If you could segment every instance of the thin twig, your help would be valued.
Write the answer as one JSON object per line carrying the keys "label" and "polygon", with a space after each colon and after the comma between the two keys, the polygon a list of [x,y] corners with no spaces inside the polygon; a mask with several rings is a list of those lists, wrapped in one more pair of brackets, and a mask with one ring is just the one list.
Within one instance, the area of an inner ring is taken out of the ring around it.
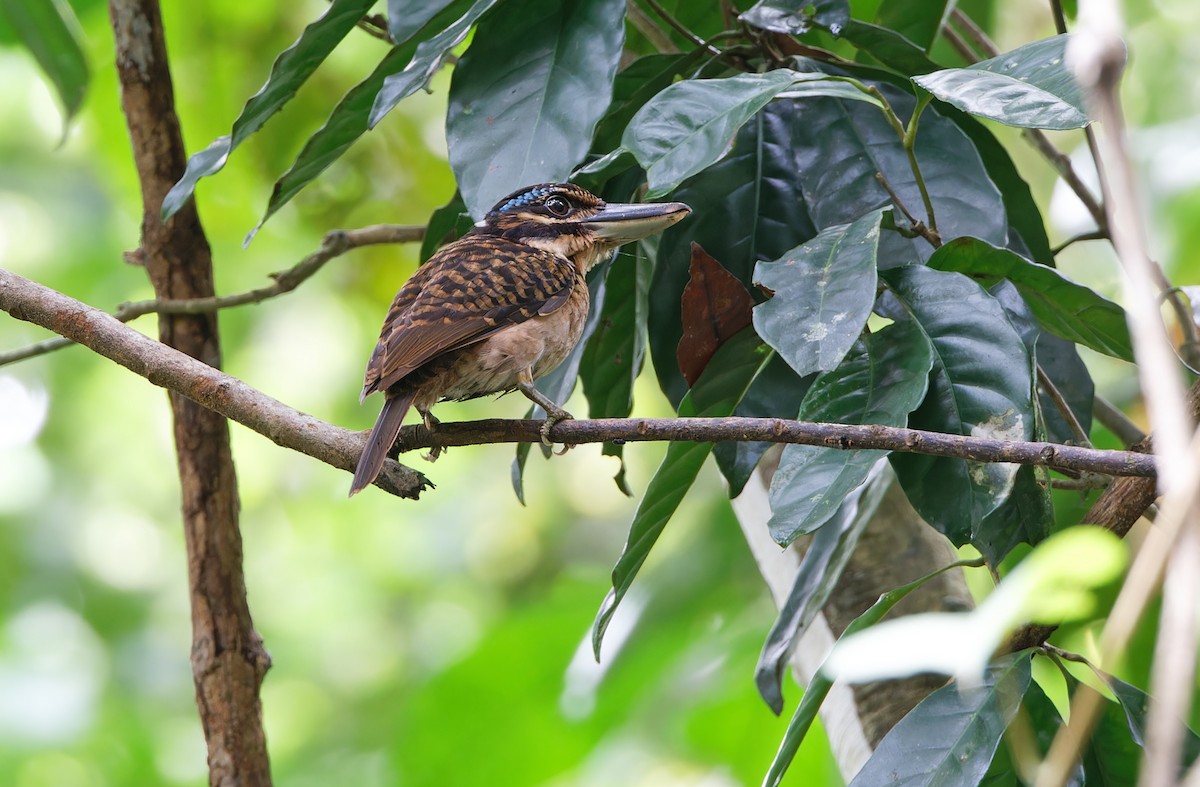
{"label": "thin twig", "polygon": [[1145,439],[1146,433],[1122,411],[1103,397],[1096,395],[1093,400],[1093,414],[1096,420],[1115,435],[1127,448]]}
{"label": "thin twig", "polygon": [[889,195],[895,205],[902,213],[908,221],[912,232],[924,238],[935,248],[941,245],[940,236],[933,232],[921,221],[913,215],[892,187],[882,172],[876,171],[876,179]]}
{"label": "thin twig", "polygon": [[1049,480],[1049,486],[1054,489],[1083,492],[1089,492],[1107,488],[1111,483],[1111,477],[1100,474],[1085,474],[1078,478],[1054,478]]}
{"label": "thin twig", "polygon": [[1089,436],[1061,392],[1046,373],[1041,364],[1037,364],[1037,375],[1038,381],[1044,392],[1048,395],[1067,423],[1075,437],[1077,444],[1088,447],[1092,446]]}
{"label": "thin twig", "polygon": [[[232,295],[180,300],[148,300],[121,304],[112,316],[120,322],[126,322],[150,313],[169,314],[204,314],[227,308],[258,303],[290,292],[316,273],[327,262],[351,249],[369,245],[421,241],[426,227],[405,225],[372,225],[354,230],[337,230],[327,233],[319,250],[311,254],[288,270],[271,274],[274,284],[253,290]],[[51,352],[75,343],[60,336],[0,354],[0,366]]]}
{"label": "thin twig", "polygon": [[668,34],[660,28],[646,12],[632,0],[627,0],[627,18],[634,28],[643,35],[658,52],[669,54],[678,53],[680,50],[670,38]]}
{"label": "thin twig", "polygon": [[390,44],[394,44],[388,29],[387,19],[382,14],[366,15],[356,23],[357,27],[371,36]]}
{"label": "thin twig", "polygon": [[669,25],[688,40],[693,45],[706,47],[713,54],[720,54],[720,50],[708,44],[701,38],[677,20],[660,4],[655,0],[643,0],[655,13]]}
{"label": "thin twig", "polygon": [[951,24],[947,23],[942,26],[942,34],[951,45],[968,64],[972,64],[977,62],[981,59],[962,36]]}
{"label": "thin twig", "polygon": [[1055,256],[1065,249],[1074,244],[1080,242],[1096,240],[1106,240],[1108,237],[1107,233],[1098,230],[1094,230],[1078,234],[1051,248],[1051,253]]}

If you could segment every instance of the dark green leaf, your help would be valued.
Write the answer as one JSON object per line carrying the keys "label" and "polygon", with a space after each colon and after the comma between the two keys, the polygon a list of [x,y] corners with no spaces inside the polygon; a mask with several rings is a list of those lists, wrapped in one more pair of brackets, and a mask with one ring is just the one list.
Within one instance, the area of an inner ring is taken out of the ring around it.
{"label": "dark green leaf", "polygon": [[732,154],[685,183],[673,196],[693,207],[694,217],[667,230],[662,236],[650,291],[649,342],[660,385],[672,403],[677,405],[688,389],[676,366],[676,351],[682,332],[680,297],[688,279],[691,242],[696,241],[750,288],[755,262],[764,259],[775,259],[815,234],[800,187],[791,130],[804,119],[799,102],[774,102],[739,132]]}
{"label": "dark green leaf", "polygon": [[655,54],[642,57],[632,62],[618,73],[613,83],[613,92],[611,104],[596,126],[593,149],[601,153],[619,148],[622,133],[636,112],[652,98],[673,83],[675,77],[694,67],[709,55],[704,48],[699,47],[687,54]]}
{"label": "dark green leaf", "polygon": [[[1144,747],[1146,738],[1146,726],[1150,697],[1146,692],[1126,682],[1111,676],[1106,676],[1105,681],[1119,704],[1120,712],[1116,714],[1109,713],[1117,723],[1122,722],[1129,740],[1139,748]],[[1180,768],[1192,766],[1200,755],[1200,737],[1188,726],[1184,725],[1183,738],[1184,742]],[[1111,734],[1115,744],[1118,748],[1122,746],[1121,735],[1114,730]],[[1141,752],[1131,752],[1135,775]],[[1107,781],[1100,784],[1116,784],[1116,781]],[[1100,747],[1104,744],[1098,741],[1096,746]]]}
{"label": "dark green leaf", "polygon": [[460,237],[470,230],[473,224],[460,194],[456,191],[448,203],[434,211],[429,220],[420,251],[420,261],[424,262],[443,245]]}
{"label": "dark green leaf", "polygon": [[852,44],[862,53],[867,55],[887,67],[907,76],[939,70],[941,66],[929,59],[925,50],[899,33],[889,28],[852,19],[842,32],[841,37]]}
{"label": "dark green leaf", "polygon": [[1065,62],[1067,36],[1057,36],[1025,45],[1009,52],[965,68],[947,69],[915,77],[913,81],[939,98],[966,112],[1012,126],[1061,130],[1084,127],[1088,122],[1082,91]]}
{"label": "dark green leaf", "polygon": [[[810,214],[819,229],[852,222],[868,211],[894,204],[892,199],[876,177],[881,172],[903,203],[918,219],[926,219],[922,197],[900,138],[877,109],[860,103],[821,98],[803,102],[803,121],[793,126],[794,142],[798,150],[796,162]],[[922,115],[914,149],[936,213],[937,227],[944,241],[963,235],[982,236],[997,244],[1006,243],[1008,231],[1002,197],[988,176],[970,140],[957,125],[930,106]],[[934,249],[923,239],[908,240],[890,232],[880,240],[880,267],[891,267],[927,258]],[[911,95],[880,81],[875,83],[903,120],[913,111],[915,101]]]}
{"label": "dark green leaf", "polygon": [[89,80],[89,71],[79,23],[70,5],[64,0],[0,0],[0,11],[7,19],[20,40],[31,53],[56,90],[63,106],[67,123],[76,113],[82,104]]}
{"label": "dark green leaf", "polygon": [[761,0],[738,18],[744,23],[770,31],[790,35],[798,35],[811,31],[815,25],[829,30],[836,36],[850,20],[849,0]]}
{"label": "dark green leaf", "polygon": [[440,21],[443,15],[425,28],[438,31],[419,44],[405,68],[398,73],[390,72],[383,80],[381,86],[374,95],[374,101],[368,116],[371,129],[402,100],[424,86],[440,68],[449,52],[464,41],[471,28],[498,0],[476,0],[467,10],[451,24],[443,25]]}
{"label": "dark green leaf", "polygon": [[[662,463],[651,480],[634,516],[627,542],[612,574],[613,588],[604,599],[593,626],[593,646],[597,659],[606,628],[648,554],[695,479],[712,448],[712,443],[670,443]],[[696,384],[679,406],[680,417],[716,417],[730,415],[772,354],[749,327],[721,346]]]}
{"label": "dark green leaf", "polygon": [[914,787],[935,784],[976,785],[986,773],[1003,735],[1031,682],[1030,664],[1031,651],[1001,657],[989,667],[981,686],[969,689],[952,684],[942,687],[927,697],[885,736],[863,768],[851,783],[851,787],[874,787],[885,784],[897,787]]}
{"label": "dark green leaf", "polygon": [[881,211],[872,211],[848,225],[827,229],[774,262],[759,262],[755,269],[755,282],[775,294],[753,310],[753,321],[757,332],[802,376],[836,367],[859,336],[876,299],[876,273]]}
{"label": "dark green leaf", "polygon": [[920,47],[923,51],[928,52],[939,34],[943,23],[953,8],[954,3],[947,0],[924,0],[918,3],[911,0],[883,0],[878,9],[874,21],[881,28],[891,30]]}
{"label": "dark green leaf", "polygon": [[1042,326],[1053,334],[1123,360],[1133,361],[1131,341],[1123,309],[1090,289],[1071,281],[1054,269],[1030,261],[1010,251],[974,238],[961,238],[943,245],[929,260],[929,265],[940,270],[959,271],[989,287],[1001,278],[1013,282]]}
{"label": "dark green leaf", "polygon": [[1021,543],[1036,545],[1049,536],[1054,520],[1054,514],[1050,489],[1043,483],[1039,482],[1038,470],[1029,466],[1021,466],[1016,472],[1011,491],[1001,505],[986,517],[978,528],[972,542],[992,565],[998,565],[1014,547]]}
{"label": "dark green leaf", "polygon": [[[858,344],[839,367],[817,378],[801,406],[799,419],[824,423],[875,424],[896,427],[905,426],[909,414],[924,398],[933,361],[933,348],[922,330],[911,322],[896,322],[867,337],[866,342]],[[844,450],[798,445],[785,446],[770,489],[772,516],[769,525],[772,537],[783,546],[824,524],[850,492],[861,485],[873,465],[888,452],[871,450]]]}
{"label": "dark green leaf", "polygon": [[[579,377],[589,404],[589,418],[628,417],[632,410],[634,383],[643,366],[646,340],[645,323],[651,265],[640,243],[631,255],[621,254],[608,274],[605,300],[599,322],[582,355],[579,371]],[[605,455],[623,457],[622,446],[605,443],[602,450]],[[632,494],[624,482],[624,462],[617,476],[618,485],[626,495]]]}
{"label": "dark green leaf", "polygon": [[973,143],[985,166],[988,176],[1000,190],[1008,220],[1010,235],[1007,246],[1021,252],[1020,242],[1024,244],[1028,253],[1035,261],[1054,267],[1054,257],[1046,233],[1044,220],[1028,185],[1016,168],[1007,150],[983,124],[971,116],[948,107],[939,107],[945,116],[954,121]]}
{"label": "dark green leaf", "polygon": [[471,215],[481,217],[501,196],[531,183],[563,181],[588,152],[596,123],[609,104],[624,37],[625,0],[587,0],[547,4],[542,0],[510,0],[481,21],[471,45],[454,70],[446,128],[450,162]]}
{"label": "dark green leaf", "polygon": [[[778,787],[818,712],[833,683],[827,673],[823,664],[814,674],[789,724],[784,737],[763,782],[763,787]],[[841,636],[846,637],[876,624],[901,601],[908,595],[931,579],[949,570],[960,567],[961,563],[953,563],[930,573],[912,582],[884,593],[875,603],[850,623]]]}
{"label": "dark green leaf", "polygon": [[[949,274],[922,266],[910,266],[884,272],[890,295],[882,301],[884,314],[898,321],[913,320],[933,344],[935,357],[927,398],[908,420],[911,427],[953,434],[1012,440],[1030,440],[1034,430],[1031,363],[1027,348],[1010,323],[1001,305],[977,284],[961,274]],[[1016,477],[1016,465],[971,463],[959,459],[895,453],[890,457],[910,501],[925,520],[947,535],[957,545],[980,542],[982,521],[1007,499]]]}
{"label": "dark green leaf", "polygon": [[[790,417],[798,413],[801,402],[816,375],[800,378],[777,353],[757,377],[733,414],[742,417]],[[719,469],[727,481],[729,498],[739,496],[762,456],[773,443],[758,441],[727,441],[714,445],[713,454]]]}
{"label": "dark green leaf", "polygon": [[222,169],[231,153],[295,95],[299,88],[355,26],[373,4],[375,0],[333,0],[325,14],[307,26],[296,41],[276,58],[266,82],[247,102],[228,135],[220,137],[203,150],[191,156],[184,174],[164,198],[161,210],[164,221],[181,209],[191,197],[199,180]]}
{"label": "dark green leaf", "polygon": [[437,14],[451,4],[455,0],[387,0],[388,32],[393,42],[398,44],[407,40]]}
{"label": "dark green leaf", "polygon": [[766,639],[755,670],[755,681],[765,702],[779,715],[783,708],[782,677],[796,643],[828,599],[839,579],[864,530],[870,522],[889,487],[895,482],[895,477],[885,462],[877,462],[872,470],[868,468],[873,477],[843,496],[841,504],[831,516],[830,521],[819,531],[807,548],[795,575],[792,586]]}

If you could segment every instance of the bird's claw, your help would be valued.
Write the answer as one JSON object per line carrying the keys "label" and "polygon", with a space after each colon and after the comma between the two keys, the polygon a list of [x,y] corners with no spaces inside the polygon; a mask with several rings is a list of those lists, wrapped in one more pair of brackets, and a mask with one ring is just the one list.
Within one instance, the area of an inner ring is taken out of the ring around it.
{"label": "bird's claw", "polygon": [[[548,447],[553,447],[553,442],[549,439],[549,434],[554,425],[564,420],[573,420],[573,416],[564,410],[559,410],[556,412],[548,412],[547,417],[543,423],[540,432],[541,443]],[[574,446],[570,444],[563,444],[562,450],[555,453],[561,455]]]}

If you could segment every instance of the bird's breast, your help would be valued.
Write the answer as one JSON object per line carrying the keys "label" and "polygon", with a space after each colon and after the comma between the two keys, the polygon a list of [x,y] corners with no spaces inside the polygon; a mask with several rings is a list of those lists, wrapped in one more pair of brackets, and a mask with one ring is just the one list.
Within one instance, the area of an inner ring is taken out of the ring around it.
{"label": "bird's breast", "polygon": [[550,372],[562,363],[581,339],[589,308],[588,287],[581,277],[565,304],[548,315],[540,315],[502,329],[486,339],[462,349],[443,378],[444,386],[440,393],[441,399],[466,399],[516,388],[518,373],[531,368],[535,379]]}

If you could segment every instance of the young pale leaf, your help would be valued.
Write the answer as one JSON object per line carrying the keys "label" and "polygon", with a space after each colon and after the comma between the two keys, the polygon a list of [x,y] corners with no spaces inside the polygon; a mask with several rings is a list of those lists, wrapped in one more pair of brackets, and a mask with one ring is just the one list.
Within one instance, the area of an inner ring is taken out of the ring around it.
{"label": "young pale leaf", "polygon": [[498,0],[476,0],[457,20],[445,26],[435,23],[426,27],[436,28],[437,32],[419,45],[403,70],[386,76],[376,94],[369,115],[368,127],[372,128],[402,100],[424,86],[438,70],[451,50],[463,42],[471,28]]}
{"label": "young pale leaf", "polygon": [[31,53],[54,87],[62,103],[68,123],[82,105],[89,79],[89,71],[79,24],[74,12],[66,0],[0,0],[0,17],[6,18],[20,41]]}
{"label": "young pale leaf", "polygon": [[[634,516],[627,542],[612,574],[613,586],[602,603],[593,626],[593,646],[597,659],[605,631],[618,605],[627,592],[646,557],[697,476],[704,461],[712,450],[712,444],[676,442],[669,445],[662,463],[651,480]],[[700,379],[678,407],[680,417],[717,417],[730,415],[772,354],[749,327],[726,343],[719,349]]]}
{"label": "young pale leaf", "polygon": [[753,320],[756,330],[801,376],[835,368],[859,336],[875,301],[877,259],[882,211],[875,210],[845,226],[828,229],[773,262],[760,262],[755,269],[755,282],[773,293],[771,298],[754,309]]}
{"label": "young pale leaf", "polygon": [[[897,322],[867,337],[864,342],[857,344],[837,368],[817,378],[801,405],[799,419],[824,423],[877,424],[895,427],[905,426],[910,412],[923,400],[934,359],[932,346],[923,332],[911,322]],[[786,445],[772,481],[770,493],[772,516],[769,525],[772,538],[782,545],[790,544],[797,536],[818,529],[835,513],[845,496],[862,484],[872,466],[888,452],[872,450],[852,451],[812,446]]]}
{"label": "young pale leaf", "polygon": [[868,468],[868,478],[856,488],[841,496],[841,504],[831,516],[830,521],[816,535],[806,550],[794,578],[792,586],[766,639],[755,670],[755,681],[765,702],[779,715],[783,708],[782,677],[797,641],[829,598],[858,542],[860,536],[872,519],[886,492],[896,480],[888,464],[877,460],[873,468]]}
{"label": "young pale leaf", "polygon": [[1025,45],[1002,55],[964,68],[946,69],[915,77],[913,81],[940,99],[966,112],[1011,126],[1059,130],[1079,128],[1088,124],[1082,91],[1065,62],[1065,52],[1068,36],[1062,35]]}
{"label": "young pale leaf", "polygon": [[1042,327],[1060,337],[1122,360],[1133,362],[1131,341],[1124,311],[1121,307],[1086,287],[1071,281],[1055,269],[1032,262],[1009,250],[1000,248],[976,238],[964,237],[945,244],[929,259],[929,266],[940,270],[960,272],[988,287],[1003,279],[1011,281],[1017,288]]}
{"label": "young pale leaf", "polygon": [[811,31],[815,27],[825,28],[836,36],[850,20],[850,10],[848,0],[761,0],[740,16],[739,20],[749,25],[773,32],[789,35],[800,35]]}
{"label": "young pale leaf", "polygon": [[794,129],[804,122],[800,102],[772,102],[742,129],[731,154],[682,185],[673,197],[693,207],[694,218],[672,227],[662,235],[650,289],[649,344],[661,388],[676,407],[688,388],[677,367],[676,354],[682,332],[681,295],[688,280],[692,241],[700,243],[746,286],[751,287],[754,266],[760,259],[776,259],[817,233],[807,213],[795,160]]}
{"label": "young pale leaf", "polygon": [[885,736],[863,768],[851,783],[850,787],[870,787],[885,784],[895,787],[914,787],[935,784],[977,784],[987,772],[1005,731],[1012,720],[1031,681],[1031,651],[1001,657],[989,668],[982,684],[968,689],[952,684],[942,687],[926,698]]}
{"label": "young pale leaf", "polygon": [[[1035,424],[1031,362],[1028,350],[1012,326],[1000,304],[972,280],[960,274],[950,274],[922,266],[909,266],[883,272],[890,294],[881,303],[884,314],[898,321],[913,320],[933,344],[935,357],[927,399],[910,417],[909,426],[938,432],[1011,440],[1031,440]],[[889,457],[909,498],[922,517],[958,545],[981,542],[980,525],[1010,494],[1017,470],[1016,465],[972,463],[959,459],[896,453]]]}
{"label": "young pale leaf", "polygon": [[[762,787],[778,787],[816,716],[819,709],[832,686],[833,682],[824,663],[815,673],[788,725],[785,735],[764,779]],[[925,583],[947,571],[961,567],[964,563],[958,562],[938,569],[912,582],[884,593],[875,603],[850,623],[842,633],[843,638],[864,630],[876,624],[902,600]]]}
{"label": "young pale leaf", "polygon": [[446,126],[449,160],[471,215],[481,217],[501,196],[530,183],[564,180],[589,150],[594,127],[609,103],[624,38],[624,0],[581,0],[547,5],[543,0],[511,0],[481,21],[471,45],[454,70]]}
{"label": "young pale leaf", "polygon": [[228,135],[221,136],[204,149],[190,157],[184,174],[164,198],[161,210],[164,221],[181,209],[191,197],[199,180],[222,169],[231,153],[295,95],[299,88],[354,27],[373,4],[374,0],[333,0],[325,14],[307,26],[296,41],[276,58],[266,82],[247,102]]}

